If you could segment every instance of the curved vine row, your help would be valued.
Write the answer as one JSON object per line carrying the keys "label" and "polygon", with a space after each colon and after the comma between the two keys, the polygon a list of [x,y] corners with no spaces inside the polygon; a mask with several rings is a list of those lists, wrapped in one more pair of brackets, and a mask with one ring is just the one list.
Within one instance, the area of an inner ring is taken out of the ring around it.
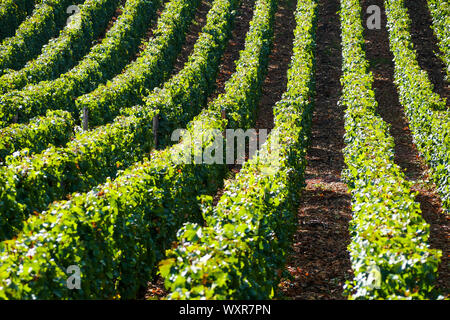
{"label": "curved vine row", "polygon": [[16,29],[20,24],[32,11],[35,5],[41,1],[39,0],[5,0],[0,3],[0,24],[3,28],[0,28],[0,41],[7,37],[14,35]]}
{"label": "curved vine row", "polygon": [[[87,0],[80,6],[80,12],[72,18],[71,22],[61,31],[58,37],[50,40],[47,44],[42,47],[42,51],[39,56],[32,60],[28,61],[22,69],[18,70],[10,70],[0,78],[0,93],[5,94],[11,91],[21,89],[28,84],[38,83],[38,82],[57,78],[60,74],[65,72],[70,69],[88,52],[91,47],[92,41],[97,38],[106,27],[115,10],[117,9],[120,0]],[[5,119],[0,108],[0,127]],[[15,94],[10,94],[9,98],[13,104]],[[5,101],[5,96],[2,96],[0,101]]]}
{"label": "curved vine row", "polygon": [[[32,15],[23,22],[18,28],[14,36],[6,39],[0,44],[0,74],[8,73],[8,69],[19,69],[23,67],[25,63],[39,54],[44,44],[51,38],[57,35],[58,31],[62,29],[67,19],[66,8],[74,1],[66,0],[48,0],[37,4]],[[76,4],[82,3],[81,1],[74,3]]]}

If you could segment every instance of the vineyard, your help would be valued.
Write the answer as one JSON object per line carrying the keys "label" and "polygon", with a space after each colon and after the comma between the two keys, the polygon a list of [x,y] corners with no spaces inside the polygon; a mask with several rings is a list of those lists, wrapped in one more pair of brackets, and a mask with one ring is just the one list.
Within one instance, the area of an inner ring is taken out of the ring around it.
{"label": "vineyard", "polygon": [[206,299],[210,300],[449,299],[450,291],[450,2],[443,0],[0,0],[0,241],[0,300],[19,299]]}

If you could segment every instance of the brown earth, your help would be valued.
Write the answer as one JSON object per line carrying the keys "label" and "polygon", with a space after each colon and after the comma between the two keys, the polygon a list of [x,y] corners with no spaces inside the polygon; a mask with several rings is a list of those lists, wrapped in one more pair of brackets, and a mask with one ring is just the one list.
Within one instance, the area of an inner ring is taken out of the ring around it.
{"label": "brown earth", "polygon": [[440,52],[438,45],[438,41],[432,29],[432,21],[430,12],[428,8],[426,0],[406,0],[405,4],[412,22],[411,25],[411,37],[417,52],[417,57],[420,67],[426,71],[427,71],[430,80],[434,86],[437,93],[442,97],[447,99],[447,106],[450,106],[450,84],[445,81],[445,65],[438,55]]}
{"label": "brown earth", "polygon": [[343,111],[338,105],[341,92],[340,78],[341,74],[340,20],[337,13],[340,8],[339,0],[320,0],[317,32],[316,89],[315,110],[313,115],[312,134],[307,154],[306,187],[301,193],[301,204],[298,210],[298,229],[295,235],[291,254],[288,259],[285,271],[288,275],[279,284],[278,296],[282,299],[343,299],[342,292],[345,281],[352,278],[351,264],[347,247],[350,242],[348,224],[351,218],[350,196],[345,185],[341,180],[341,172],[345,165],[342,152],[344,129]]}
{"label": "brown earth", "polygon": [[[264,129],[269,133],[274,126],[273,107],[278,100],[280,100],[283,93],[286,89],[287,83],[287,72],[292,55],[295,23],[294,13],[296,6],[296,0],[284,0],[279,3],[275,16],[274,27],[273,44],[269,60],[268,68],[266,77],[262,87],[260,102],[258,106],[257,115],[254,128],[258,130],[257,139],[259,138],[259,130]],[[233,179],[243,166],[239,164],[229,165],[229,172],[226,180]],[[216,205],[225,190],[221,188],[214,197],[213,205]],[[242,41],[243,48],[244,46],[245,37]],[[247,150],[246,161],[249,155]]]}
{"label": "brown earth", "polygon": [[107,33],[112,27],[118,18],[122,13],[122,9],[126,2],[126,0],[121,0],[118,5],[112,17],[108,23],[107,27],[100,33],[96,40],[93,41],[92,46],[101,42],[105,37]]}
{"label": "brown earth", "polygon": [[207,20],[207,14],[211,7],[210,1],[203,0],[201,1],[191,25],[187,33],[186,38],[181,51],[176,60],[172,74],[174,75],[183,69],[184,65],[187,61],[193,50],[195,44],[199,36],[202,29],[205,25]]}

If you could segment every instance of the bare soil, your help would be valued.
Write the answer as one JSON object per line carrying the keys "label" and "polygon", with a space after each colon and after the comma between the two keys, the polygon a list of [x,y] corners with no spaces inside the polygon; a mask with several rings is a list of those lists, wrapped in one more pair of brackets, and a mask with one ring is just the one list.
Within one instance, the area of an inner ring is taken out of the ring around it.
{"label": "bare soil", "polygon": [[340,20],[337,13],[340,8],[339,0],[320,0],[317,32],[316,89],[315,110],[313,115],[312,134],[307,154],[306,187],[301,193],[301,204],[298,210],[298,229],[294,237],[292,253],[288,259],[285,272],[287,276],[280,281],[278,294],[280,299],[306,299],[310,300],[327,299],[344,299],[342,292],[345,281],[352,278],[351,264],[347,247],[350,242],[348,224],[351,218],[351,199],[346,186],[341,180],[341,172],[345,165],[342,150],[344,146],[344,124],[343,111],[338,105],[341,93],[340,79],[342,59],[341,55]]}
{"label": "bare soil", "polygon": [[447,106],[450,106],[450,84],[445,81],[445,72],[446,68],[444,63],[438,55],[440,51],[437,38],[432,29],[432,21],[430,12],[428,8],[426,0],[406,0],[404,5],[408,8],[408,13],[412,21],[410,30],[413,43],[417,52],[417,56],[420,67],[426,71],[427,71],[430,80],[434,86],[437,93],[443,98],[447,98]]}

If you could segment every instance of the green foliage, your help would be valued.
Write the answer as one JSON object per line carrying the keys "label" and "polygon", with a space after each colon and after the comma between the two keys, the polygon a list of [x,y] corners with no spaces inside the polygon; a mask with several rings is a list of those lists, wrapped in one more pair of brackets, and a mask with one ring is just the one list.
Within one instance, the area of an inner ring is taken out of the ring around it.
{"label": "green foliage", "polygon": [[153,147],[153,141],[151,137],[151,121],[153,114],[147,112],[147,117],[143,116],[118,117],[114,123],[99,127],[92,131],[77,134],[74,140],[70,141],[65,147],[50,147],[40,154],[30,156],[27,149],[8,157],[5,166],[0,167],[0,239],[6,239],[10,238],[21,229],[23,221],[32,213],[44,210],[51,202],[61,199],[74,192],[86,192],[94,186],[104,182],[109,177],[114,177],[118,170],[125,168],[142,158],[143,154],[150,151]]}
{"label": "green foliage", "polygon": [[68,16],[66,12],[67,7],[72,4],[77,4],[81,1],[61,0],[46,0],[37,4],[33,14],[22,23],[18,28],[14,36],[6,39],[2,43],[0,47],[0,74],[7,73],[9,69],[19,69],[23,67],[27,61],[33,58],[41,52],[42,47],[48,40],[57,35],[58,31],[64,27]]}
{"label": "green foliage", "polygon": [[29,153],[38,153],[44,150],[50,145],[60,146],[65,144],[72,137],[73,129],[73,120],[70,114],[65,111],[48,111],[46,116],[38,117],[33,119],[27,124],[15,124],[0,130],[0,163],[5,161],[6,156],[10,155],[15,152],[27,148]]}
{"label": "green foliage", "polygon": [[162,83],[169,76],[176,58],[181,49],[188,28],[198,6],[200,0],[178,0],[168,2],[161,16],[158,21],[158,25],[151,39],[146,43],[146,48],[135,61],[128,65],[123,72],[110,81],[99,86],[91,92],[77,98],[76,104],[79,114],[85,107],[90,114],[89,123],[91,127],[111,121],[120,109],[142,103],[142,98],[146,90],[151,90]]}
{"label": "green foliage", "polygon": [[127,115],[147,110],[153,110],[159,113],[158,141],[161,146],[166,146],[172,143],[169,138],[173,130],[184,126],[206,105],[208,96],[215,87],[215,81],[221,57],[224,51],[232,29],[232,22],[235,16],[235,11],[230,9],[235,7],[236,1],[230,1],[216,2],[207,15],[208,21],[194,46],[193,52],[182,70],[165,83],[162,88],[157,88],[144,98],[145,105],[121,110],[120,106],[111,105],[105,110],[99,110],[94,114],[90,113],[90,121],[100,123],[110,120],[119,113]]}
{"label": "green foliage", "polygon": [[[7,166],[0,168],[0,214],[3,218],[0,227],[0,238],[5,239],[20,230],[24,219],[32,213],[44,210],[47,205],[53,201],[61,199],[73,192],[85,192],[96,185],[104,182],[107,177],[114,177],[118,170],[129,166],[140,159],[153,148],[153,141],[152,120],[158,111],[151,108],[141,107],[135,107],[127,110],[128,115],[119,117],[112,123],[78,135],[64,148],[51,147],[40,154],[31,157],[25,152],[16,154],[8,159]],[[197,57],[203,64],[198,64],[196,59],[190,59],[186,67],[193,65],[203,67],[211,73],[216,72],[219,65],[218,61],[228,39],[225,35],[229,33],[234,15],[233,10],[235,3],[223,0],[223,2],[216,2],[208,16],[208,22],[204,29],[209,36],[212,29],[218,38],[208,37],[209,45],[203,42],[196,46]],[[196,89],[194,92],[201,101],[206,100],[208,91]],[[215,77],[210,77],[204,86],[209,87],[215,82]],[[218,57],[210,60],[204,60],[205,55],[199,49],[207,50],[207,56]],[[190,68],[190,72],[186,72],[186,77],[190,77],[195,68]],[[181,78],[182,84],[191,80]],[[211,52],[215,48],[220,52]],[[193,101],[186,101],[185,105]]]}
{"label": "green foliage", "polygon": [[40,0],[3,0],[0,4],[0,26],[2,26],[0,29],[0,41],[7,37],[13,36],[16,30],[19,25],[32,11],[35,5],[35,4],[39,4]]}
{"label": "green foliage", "polygon": [[[39,56],[32,60],[28,61],[22,69],[18,70],[6,70],[9,72],[0,78],[0,93],[4,94],[13,90],[21,89],[28,84],[36,83],[46,80],[54,79],[74,66],[89,50],[93,42],[108,25],[109,21],[118,5],[119,0],[86,0],[83,4],[79,5],[80,9],[80,13],[73,18],[70,24],[65,27],[60,33],[59,37],[50,40],[47,44],[42,47],[40,40],[31,40],[26,43],[26,49],[35,47],[42,51]],[[0,125],[5,119],[4,103],[8,104],[20,103],[14,100],[14,95],[19,93],[0,97]],[[21,54],[17,54],[16,45],[3,47],[2,55],[2,59],[10,59],[7,57],[12,57],[12,59],[21,59]],[[42,25],[34,21],[30,21],[31,25],[23,32],[33,38],[35,25]],[[65,23],[68,16],[66,12],[67,6],[74,3],[66,0],[58,0],[66,4],[62,9]],[[16,40],[23,46],[25,43],[21,40]],[[44,25],[42,32],[47,32]]]}
{"label": "green foliage", "polygon": [[[171,144],[169,137],[175,129],[184,127],[194,116],[198,114],[207,103],[207,96],[215,89],[215,80],[222,55],[225,49],[232,30],[232,25],[236,12],[230,8],[236,8],[237,1],[224,1],[211,9],[208,15],[208,22],[203,29],[185,66],[181,71],[164,84],[163,88],[155,90],[143,99],[146,105],[142,108],[147,108],[151,110],[159,110],[159,118],[158,141],[161,146],[165,146]],[[114,110],[109,109],[110,112]]]}
{"label": "green foliage", "polygon": [[[211,168],[196,166],[187,167],[182,180],[177,179],[179,166],[168,166],[167,159],[171,157],[166,151],[155,156],[149,161],[139,163],[124,172],[113,182],[108,182],[86,194],[75,194],[70,201],[54,203],[44,214],[31,217],[16,240],[6,241],[0,244],[0,299],[33,299],[89,299],[110,298],[118,293],[123,298],[134,298],[140,286],[145,285],[156,262],[160,260],[181,223],[186,220],[189,212],[198,211],[197,202],[183,186],[196,177],[193,169],[198,168],[209,172]],[[71,265],[79,265],[82,273],[81,290],[67,290],[65,269]],[[206,192],[205,186],[189,184],[193,190],[202,188],[201,192]],[[212,184],[205,180],[208,185]]]}
{"label": "green foliage", "polygon": [[439,42],[438,44],[440,48],[441,52],[440,56],[443,61],[446,68],[447,80],[450,80],[450,4],[448,1],[436,0],[427,0],[433,23],[432,27],[437,38]]}
{"label": "green foliage", "polygon": [[[223,176],[224,166],[191,166],[173,163],[173,148],[152,153],[150,159],[137,163],[119,175],[114,182],[109,181],[86,194],[73,194],[71,200],[52,204],[47,211],[39,215],[30,217],[17,239],[3,242],[0,246],[0,298],[108,298],[114,296],[117,292],[124,298],[133,298],[140,286],[144,285],[156,263],[160,260],[182,222],[188,219],[199,220],[199,205],[195,195],[214,192],[218,187],[220,179],[210,179],[212,175],[218,177]],[[213,24],[217,26],[216,34],[221,36],[223,29],[229,29],[237,1],[225,0],[215,0],[208,16],[207,26]],[[68,290],[65,282],[67,278],[64,269],[73,264],[80,265],[82,272],[81,290]],[[5,184],[14,183],[12,179],[4,179]],[[111,142],[105,141],[104,146],[111,146]],[[11,198],[5,197],[3,201],[8,202]],[[217,125],[215,120],[207,123]],[[137,122],[131,120],[128,126]],[[112,131],[106,127],[105,132]],[[219,23],[225,20],[229,23]]]}
{"label": "green foliage", "polygon": [[414,195],[399,166],[394,163],[394,140],[389,134],[389,126],[376,114],[377,104],[372,86],[373,76],[368,70],[368,63],[365,57],[364,46],[363,27],[361,23],[361,7],[358,0],[341,0],[341,9],[343,60],[343,75],[341,80],[343,88],[341,104],[345,107],[345,143],[344,156],[347,168],[344,172],[352,197],[353,219],[350,224],[350,231],[352,239],[349,249],[351,256],[352,267],[355,275],[354,280],[346,284],[346,293],[353,299],[420,299],[434,297],[433,287],[441,253],[431,249],[427,243],[429,235],[429,226],[421,216],[420,205],[414,201]]}
{"label": "green foliage", "polygon": [[442,100],[437,93],[433,92],[433,87],[426,72],[421,69],[417,61],[409,29],[411,22],[404,4],[404,0],[390,0],[385,3],[391,50],[395,58],[395,82],[398,89],[400,102],[404,108],[415,144],[429,166],[431,175],[437,186],[437,190],[441,197],[444,209],[448,212],[450,208],[450,116],[449,111],[446,107],[446,101]]}
{"label": "green foliage", "polygon": [[[160,273],[165,279],[165,285],[172,291],[169,298],[177,299],[266,299],[273,296],[273,290],[279,279],[278,270],[283,266],[285,257],[291,242],[291,236],[296,227],[295,218],[298,190],[303,184],[303,175],[306,164],[305,157],[310,129],[314,86],[314,59],[316,14],[317,2],[312,1],[299,1],[296,16],[297,26],[295,32],[294,53],[288,76],[288,90],[274,108],[275,118],[275,126],[266,142],[255,157],[248,161],[235,179],[226,183],[225,191],[216,208],[212,208],[211,199],[204,198],[203,213],[206,226],[188,223],[178,233],[179,246],[167,251],[167,259],[161,263]],[[255,29],[271,28],[272,16],[274,12],[275,1],[259,0],[256,11]],[[256,43],[258,33],[253,29]],[[249,45],[248,50],[253,51]]]}
{"label": "green foliage", "polygon": [[[76,114],[75,109],[75,97],[93,90],[99,83],[103,82],[117,74],[129,61],[131,57],[137,50],[140,43],[140,39],[144,34],[151,20],[155,15],[159,0],[131,0],[126,2],[123,12],[119,17],[100,44],[94,46],[87,56],[80,61],[77,66],[53,81],[43,81],[38,84],[28,86],[22,91],[14,91],[6,95],[4,115],[9,122],[14,118],[14,113],[20,123],[32,116],[44,114],[47,109],[64,109]],[[10,104],[8,98],[12,98]]]}

